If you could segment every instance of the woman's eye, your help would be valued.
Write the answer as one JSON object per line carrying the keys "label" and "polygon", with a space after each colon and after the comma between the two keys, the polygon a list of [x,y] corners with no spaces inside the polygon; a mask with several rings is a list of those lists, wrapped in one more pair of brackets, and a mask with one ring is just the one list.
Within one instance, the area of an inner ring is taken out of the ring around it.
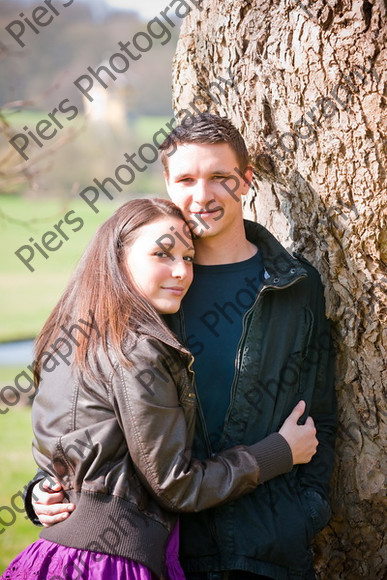
{"label": "woman's eye", "polygon": [[193,263],[194,259],[194,257],[192,256],[186,256],[185,255],[184,260],[190,263]]}
{"label": "woman's eye", "polygon": [[167,253],[162,251],[158,251],[153,254],[157,257],[158,257],[162,258],[167,257]]}

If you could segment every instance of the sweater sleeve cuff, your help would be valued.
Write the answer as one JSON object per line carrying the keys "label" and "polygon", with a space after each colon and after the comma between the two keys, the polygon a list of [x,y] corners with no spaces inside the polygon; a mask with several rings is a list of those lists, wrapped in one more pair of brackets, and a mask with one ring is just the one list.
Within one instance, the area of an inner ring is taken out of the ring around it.
{"label": "sweater sleeve cuff", "polygon": [[284,437],[277,432],[271,434],[264,439],[257,443],[248,447],[249,450],[256,459],[259,467],[259,482],[262,483],[284,473],[291,471],[293,464],[291,449]]}

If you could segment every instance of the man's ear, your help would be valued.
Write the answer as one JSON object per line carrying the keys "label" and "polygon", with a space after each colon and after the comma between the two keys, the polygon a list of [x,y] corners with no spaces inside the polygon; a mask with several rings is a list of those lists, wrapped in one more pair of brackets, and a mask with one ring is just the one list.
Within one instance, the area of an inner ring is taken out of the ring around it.
{"label": "man's ear", "polygon": [[163,172],[166,187],[168,190],[169,184],[169,175],[167,171],[165,169]]}
{"label": "man's ear", "polygon": [[253,170],[253,166],[251,165],[247,165],[245,171],[243,175],[243,188],[242,195],[246,195],[248,192],[250,188],[254,173]]}

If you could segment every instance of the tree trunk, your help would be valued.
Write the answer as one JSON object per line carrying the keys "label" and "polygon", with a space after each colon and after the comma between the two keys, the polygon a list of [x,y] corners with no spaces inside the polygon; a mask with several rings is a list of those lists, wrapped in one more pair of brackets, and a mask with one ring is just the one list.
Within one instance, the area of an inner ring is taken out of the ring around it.
{"label": "tree trunk", "polygon": [[195,110],[207,110],[230,118],[246,138],[255,170],[255,181],[244,207],[246,214],[269,228],[290,250],[300,252],[318,268],[326,290],[327,314],[333,323],[337,349],[337,384],[340,423],[332,499],[334,514],[330,524],[317,538],[314,545],[316,568],[320,579],[385,579],[387,558],[383,546],[383,530],[386,521],[384,479],[386,468],[384,451],[386,404],[382,386],[387,383],[387,307],[386,149],[383,140],[387,130],[385,64],[387,59],[386,0],[310,0],[262,0],[255,2],[240,0],[203,0],[201,9],[194,10],[184,21],[174,62],[174,99],[176,112],[183,119]]}

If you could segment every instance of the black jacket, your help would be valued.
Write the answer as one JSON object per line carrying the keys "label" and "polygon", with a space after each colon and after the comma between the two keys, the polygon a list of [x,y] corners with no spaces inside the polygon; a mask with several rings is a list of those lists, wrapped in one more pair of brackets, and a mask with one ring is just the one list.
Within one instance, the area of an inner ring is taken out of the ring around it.
{"label": "black jacket", "polygon": [[[323,291],[318,272],[302,257],[292,257],[263,226],[246,221],[246,232],[248,240],[257,245],[262,254],[265,270],[265,278],[254,305],[245,315],[242,335],[236,357],[236,370],[231,392],[231,399],[224,426],[221,450],[236,445],[248,445],[277,430],[301,398],[307,402],[307,414],[314,418],[319,443],[317,453],[309,464],[295,466],[290,472],[270,480],[258,487],[251,493],[232,502],[197,514],[184,514],[181,519],[181,562],[187,571],[242,569],[282,580],[290,578],[302,578],[303,572],[312,566],[310,543],[315,534],[327,524],[330,516],[328,497],[334,458],[334,438],[336,427],[336,402],[333,384],[333,357],[329,325],[325,315]],[[212,451],[199,403],[199,419],[196,431],[194,455],[203,458],[211,456]],[[175,330],[184,342],[184,321],[180,313],[179,325],[175,324]]]}

